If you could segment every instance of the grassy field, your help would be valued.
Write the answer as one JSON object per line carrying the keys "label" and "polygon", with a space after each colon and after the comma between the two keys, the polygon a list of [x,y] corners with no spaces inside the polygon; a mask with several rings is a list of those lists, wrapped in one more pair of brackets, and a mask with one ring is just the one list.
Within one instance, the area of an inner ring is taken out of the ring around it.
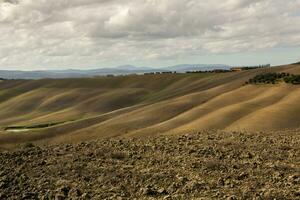
{"label": "grassy field", "polygon": [[[298,128],[300,124],[300,86],[282,83],[267,85],[244,85],[248,80],[261,73],[278,73],[283,72],[295,74],[300,74],[300,65],[288,65],[264,69],[260,69],[237,72],[213,74],[175,74],[141,75],[71,79],[15,80],[0,81],[0,148],[10,148],[22,143],[31,142],[42,144],[52,144],[70,142],[79,142],[92,139],[116,137],[136,137],[165,134],[177,134],[191,132],[195,130],[216,129],[229,130],[277,130]],[[28,131],[16,132],[5,131],[5,127],[29,127]],[[45,127],[38,126],[54,122],[64,122]]]}

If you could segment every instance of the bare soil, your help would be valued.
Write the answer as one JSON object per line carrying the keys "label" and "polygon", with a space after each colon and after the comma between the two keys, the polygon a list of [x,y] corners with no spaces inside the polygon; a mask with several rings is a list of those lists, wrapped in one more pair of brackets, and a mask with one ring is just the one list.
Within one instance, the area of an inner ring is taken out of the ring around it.
{"label": "bare soil", "polygon": [[293,131],[244,133],[240,132],[205,131],[183,135],[171,136],[161,136],[145,138],[117,139],[107,139],[81,143],[39,147],[28,144],[21,149],[13,151],[0,152],[0,199],[130,199],[265,199],[300,199],[300,130]]}

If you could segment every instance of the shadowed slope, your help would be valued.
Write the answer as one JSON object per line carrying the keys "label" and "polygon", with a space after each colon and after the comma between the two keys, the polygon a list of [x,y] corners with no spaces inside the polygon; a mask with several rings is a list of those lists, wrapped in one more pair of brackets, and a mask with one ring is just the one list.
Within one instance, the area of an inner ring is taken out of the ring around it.
{"label": "shadowed slope", "polygon": [[65,122],[57,126],[44,129],[38,129],[20,133],[0,132],[0,145],[7,145],[29,141],[38,141],[44,143],[57,143],[75,141],[80,141],[97,138],[124,136],[143,136],[157,134],[173,134],[202,129],[215,129],[238,130],[242,129],[255,130],[264,130],[290,128],[298,127],[300,123],[300,106],[298,102],[300,98],[300,85],[289,85],[282,83],[274,85],[243,85],[247,80],[263,72],[285,72],[300,74],[300,65],[291,65],[278,67],[220,74],[167,74],[140,76],[106,77],[79,79],[71,79],[27,81],[18,80],[14,81],[5,81],[0,83],[0,126],[25,125],[30,125],[53,122]]}

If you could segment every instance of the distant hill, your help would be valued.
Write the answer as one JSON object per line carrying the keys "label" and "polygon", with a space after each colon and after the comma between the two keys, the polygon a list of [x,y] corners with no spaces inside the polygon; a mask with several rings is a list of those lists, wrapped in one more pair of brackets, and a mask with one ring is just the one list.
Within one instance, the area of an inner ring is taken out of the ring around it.
{"label": "distant hill", "polygon": [[116,69],[127,70],[137,71],[146,70],[146,71],[150,70],[150,71],[155,69],[148,67],[138,67],[131,65],[123,65],[121,66],[116,67]]}
{"label": "distant hill", "polygon": [[299,65],[300,64],[300,60],[299,62],[293,63],[293,65]]}
{"label": "distant hill", "polygon": [[187,71],[208,71],[216,69],[228,69],[228,71],[231,67],[227,65],[217,64],[212,65],[206,64],[180,64],[182,65],[177,65],[164,68],[161,68],[168,71],[186,72]]}
{"label": "distant hill", "polygon": [[[70,142],[79,142],[92,139],[115,137],[122,137],[147,136],[163,134],[175,134],[188,133],[200,130],[218,129],[234,131],[239,130],[264,131],[300,128],[300,106],[299,102],[300,94],[300,86],[281,82],[274,84],[249,84],[245,85],[246,82],[258,75],[265,73],[286,73],[300,75],[300,65],[287,65],[274,67],[224,73],[190,73],[182,74],[174,73],[133,76],[124,76],[85,78],[52,79],[32,80],[12,80],[0,81],[0,148],[9,148],[21,143],[32,142],[52,144]],[[185,65],[168,69],[186,70]],[[82,71],[68,70],[72,75]],[[103,69],[91,70],[95,74]],[[56,75],[61,72],[51,71]]]}
{"label": "distant hill", "polygon": [[52,70],[28,71],[6,70],[0,70],[0,77],[6,79],[33,79],[54,78],[52,79],[59,78],[78,78],[89,77],[111,75],[109,74],[116,75],[139,74],[154,72],[160,72],[175,71],[179,72],[194,71],[204,71],[216,69],[228,69],[231,67],[224,65],[219,65],[221,64],[216,65],[196,64],[190,65],[192,64],[184,64],[182,65],[178,65],[166,67],[157,68],[143,67],[138,67],[130,65],[126,65],[120,66],[113,68],[104,68],[84,70],[69,69],[65,70]]}

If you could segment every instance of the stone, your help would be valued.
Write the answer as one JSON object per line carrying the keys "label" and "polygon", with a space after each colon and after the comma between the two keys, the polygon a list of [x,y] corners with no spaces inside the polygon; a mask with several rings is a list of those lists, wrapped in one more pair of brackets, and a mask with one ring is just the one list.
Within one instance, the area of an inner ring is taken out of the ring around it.
{"label": "stone", "polygon": [[56,194],[55,196],[55,200],[65,200],[66,198],[67,197],[63,194]]}

